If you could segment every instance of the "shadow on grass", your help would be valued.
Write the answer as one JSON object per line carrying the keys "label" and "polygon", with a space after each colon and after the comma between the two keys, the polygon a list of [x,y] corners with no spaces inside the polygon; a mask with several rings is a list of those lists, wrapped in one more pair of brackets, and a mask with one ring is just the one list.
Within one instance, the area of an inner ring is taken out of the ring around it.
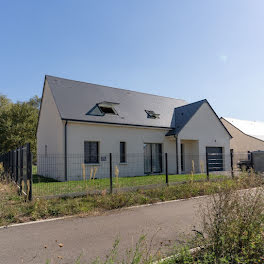
{"label": "shadow on grass", "polygon": [[52,178],[45,177],[40,175],[35,174],[34,176],[33,174],[33,183],[37,183],[46,182],[44,183],[51,182],[58,182],[58,181]]}

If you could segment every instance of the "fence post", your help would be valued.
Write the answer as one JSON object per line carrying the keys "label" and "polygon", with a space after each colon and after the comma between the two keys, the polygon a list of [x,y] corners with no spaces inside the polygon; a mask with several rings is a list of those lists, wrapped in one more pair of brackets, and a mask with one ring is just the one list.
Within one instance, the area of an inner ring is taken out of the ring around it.
{"label": "fence post", "polygon": [[19,153],[20,155],[19,160],[20,158],[19,169],[20,170],[19,177],[19,194],[21,195],[23,190],[22,189],[23,172],[23,149],[22,147],[18,148],[20,149]]}
{"label": "fence post", "polygon": [[109,160],[110,164],[109,162],[110,168],[110,192],[112,195],[113,190],[113,186],[112,171],[112,154],[111,152],[109,156]]}
{"label": "fence post", "polygon": [[15,182],[18,183],[18,159],[19,157],[18,152],[19,154],[18,149],[16,149],[15,154],[16,155],[15,162],[16,160],[15,165],[15,173],[16,177],[15,178]]}
{"label": "fence post", "polygon": [[233,149],[230,150],[231,165],[231,174],[233,180],[234,177],[234,173],[233,160]]}
{"label": "fence post", "polygon": [[10,153],[10,171],[11,181],[13,181],[13,150],[11,150]]}
{"label": "fence post", "polygon": [[[27,182],[28,200],[31,201],[32,199],[32,158],[30,144],[29,142],[26,147],[27,163]],[[28,185],[29,182],[29,187]]]}
{"label": "fence post", "polygon": [[11,157],[10,159],[11,154],[10,156],[10,150],[7,154],[7,162],[8,170],[7,168],[8,176],[8,182],[11,182],[11,174],[10,167],[11,169],[10,163]]}
{"label": "fence post", "polygon": [[206,165],[207,177],[207,181],[209,181],[209,168],[208,159],[209,161],[208,156],[208,152],[206,152]]}
{"label": "fence post", "polygon": [[169,185],[168,174],[168,155],[169,154],[165,153],[165,167],[166,177],[166,181],[167,187]]}

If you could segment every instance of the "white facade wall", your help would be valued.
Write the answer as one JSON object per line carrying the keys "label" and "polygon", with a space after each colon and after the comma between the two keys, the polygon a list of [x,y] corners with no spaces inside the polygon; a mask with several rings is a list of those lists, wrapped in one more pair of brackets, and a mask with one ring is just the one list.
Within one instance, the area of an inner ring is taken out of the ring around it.
{"label": "white facade wall", "polygon": [[[67,131],[68,135],[67,139],[68,153],[68,179],[82,179],[82,169],[81,164],[84,160],[84,141],[99,141],[99,152],[100,156],[104,156],[107,160],[101,161],[99,165],[95,164],[85,164],[86,170],[86,177],[90,175],[91,168],[97,168],[96,178],[109,177],[109,153],[112,153],[113,161],[113,171],[115,171],[117,166],[120,177],[129,176],[140,176],[144,175],[144,143],[161,143],[163,154],[167,152],[168,156],[169,173],[174,174],[176,173],[176,149],[175,140],[173,141],[165,136],[168,130],[163,129],[139,128],[135,127],[107,125],[84,123],[77,123],[69,122]],[[126,142],[127,154],[127,164],[120,164],[120,142],[122,141]],[[165,171],[164,154],[163,156],[163,172]]]}
{"label": "white facade wall", "polygon": [[62,156],[64,152],[64,125],[61,119],[58,111],[53,97],[51,91],[47,82],[45,82],[41,110],[39,118],[38,128],[37,133],[37,154],[38,174],[41,175],[60,179],[60,175],[64,173],[64,160]]}
{"label": "white facade wall", "polygon": [[205,102],[181,131],[178,138],[179,149],[180,151],[180,144],[181,140],[198,140],[199,158],[195,166],[196,168],[200,167],[201,161],[205,166],[206,162],[206,147],[222,147],[224,156],[224,170],[230,170],[231,163],[230,158],[230,137],[226,130],[212,110],[210,106]]}

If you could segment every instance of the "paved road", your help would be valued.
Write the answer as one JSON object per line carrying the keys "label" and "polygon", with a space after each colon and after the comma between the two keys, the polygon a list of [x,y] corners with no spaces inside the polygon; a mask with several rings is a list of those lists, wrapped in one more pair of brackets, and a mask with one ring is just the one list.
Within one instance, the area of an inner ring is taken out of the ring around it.
{"label": "paved road", "polygon": [[[41,263],[45,264],[47,259],[51,260],[51,263],[73,264],[77,257],[82,253],[82,259],[89,263],[98,256],[105,256],[111,248],[116,237],[119,236],[121,241],[120,245],[120,249],[127,248],[134,244],[142,234],[148,234],[150,238],[160,229],[154,238],[154,248],[161,242],[175,241],[185,239],[186,235],[191,233],[192,225],[197,225],[198,221],[197,211],[199,204],[205,201],[205,198],[199,198],[190,200],[170,202],[143,207],[132,208],[115,211],[99,216],[79,217],[49,222],[36,223],[22,226],[10,227],[4,229],[0,229],[0,263],[5,264],[28,263]],[[63,247],[58,246],[62,243]]]}

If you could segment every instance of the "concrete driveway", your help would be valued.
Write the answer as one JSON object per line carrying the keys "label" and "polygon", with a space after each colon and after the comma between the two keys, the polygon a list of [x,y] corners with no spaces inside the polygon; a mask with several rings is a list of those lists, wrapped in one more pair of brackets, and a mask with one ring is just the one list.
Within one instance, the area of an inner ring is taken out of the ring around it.
{"label": "concrete driveway", "polygon": [[197,207],[208,198],[197,198],[188,200],[174,201],[156,204],[150,206],[136,207],[114,211],[108,213],[100,216],[77,217],[47,222],[42,222],[5,228],[0,229],[0,264],[30,263],[44,263],[48,260],[52,263],[64,263],[73,264],[77,257],[82,254],[82,260],[86,263],[90,263],[97,257],[104,257],[108,253],[117,237],[120,236],[120,250],[127,248],[136,243],[139,237],[143,234],[148,234],[149,238],[156,234],[153,240],[153,247],[157,248],[161,242],[170,244],[172,242],[186,239],[187,235],[190,234],[193,226],[199,224],[199,219],[197,215]]}

